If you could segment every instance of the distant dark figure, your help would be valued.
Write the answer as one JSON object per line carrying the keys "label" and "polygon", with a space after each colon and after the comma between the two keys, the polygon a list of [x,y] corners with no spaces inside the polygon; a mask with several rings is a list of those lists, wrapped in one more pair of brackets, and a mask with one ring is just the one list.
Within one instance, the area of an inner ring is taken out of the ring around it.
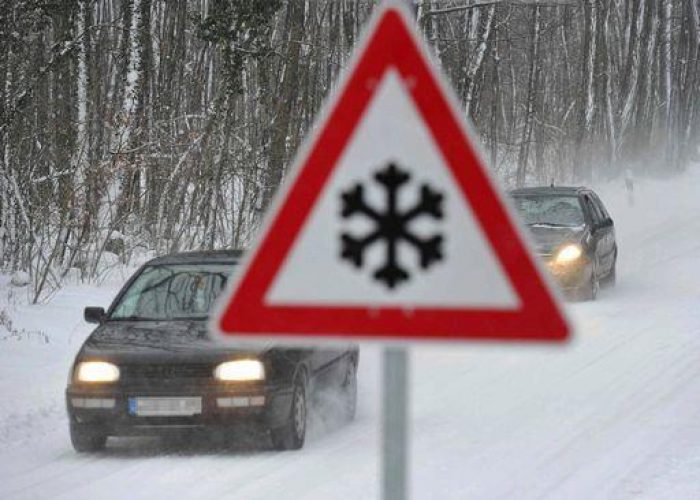
{"label": "distant dark figure", "polygon": [[628,206],[634,206],[634,180],[630,169],[626,169],[625,172],[625,189],[626,187]]}

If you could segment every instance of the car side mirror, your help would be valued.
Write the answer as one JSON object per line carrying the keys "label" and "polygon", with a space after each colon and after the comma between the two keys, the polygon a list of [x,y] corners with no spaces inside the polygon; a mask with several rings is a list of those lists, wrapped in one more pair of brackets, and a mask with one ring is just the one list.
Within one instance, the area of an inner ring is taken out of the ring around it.
{"label": "car side mirror", "polygon": [[594,224],[592,228],[593,228],[594,232],[611,226],[612,224],[612,220],[610,219],[603,219],[605,220],[601,220]]}
{"label": "car side mirror", "polygon": [[84,310],[84,320],[88,323],[101,324],[106,318],[106,313],[103,307],[86,307]]}
{"label": "car side mirror", "polygon": [[612,220],[610,219],[605,219],[597,223],[596,225],[596,229],[604,229],[612,226]]}

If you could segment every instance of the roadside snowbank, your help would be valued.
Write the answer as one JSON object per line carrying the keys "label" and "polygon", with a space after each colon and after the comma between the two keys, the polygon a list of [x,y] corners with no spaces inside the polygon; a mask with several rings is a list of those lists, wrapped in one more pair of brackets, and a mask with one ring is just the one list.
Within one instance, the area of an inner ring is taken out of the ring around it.
{"label": "roadside snowbank", "polygon": [[85,305],[107,306],[115,293],[115,287],[66,286],[46,305],[26,305],[26,297],[15,298],[7,285],[0,289],[0,317],[6,317],[6,321],[0,321],[0,409],[0,445],[28,439],[37,439],[42,434],[55,431],[57,426],[67,426],[63,395],[70,365],[80,345],[91,329],[82,319],[82,312]]}

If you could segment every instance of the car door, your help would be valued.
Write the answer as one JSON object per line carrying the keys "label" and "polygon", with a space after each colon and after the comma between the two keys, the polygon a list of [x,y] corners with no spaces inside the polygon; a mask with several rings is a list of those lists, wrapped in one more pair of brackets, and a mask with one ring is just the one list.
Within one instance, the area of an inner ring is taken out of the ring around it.
{"label": "car door", "polygon": [[601,274],[601,261],[605,252],[602,229],[601,225],[602,221],[600,212],[596,208],[589,192],[583,193],[583,199],[586,215],[590,228],[590,238],[589,247],[591,250],[591,256],[594,260],[596,265],[596,273],[599,277]]}
{"label": "car door", "polygon": [[323,390],[323,388],[336,386],[343,382],[342,378],[345,373],[345,356],[347,352],[346,346],[340,344],[337,346],[325,346],[313,349],[311,364],[313,372],[314,384],[316,390]]}
{"label": "car door", "polygon": [[606,274],[610,272],[615,263],[616,254],[617,248],[616,243],[614,223],[607,210],[597,194],[592,192],[591,196],[594,203],[598,209],[603,219],[601,232],[604,240],[604,251],[602,257],[604,264],[604,269]]}
{"label": "car door", "polygon": [[597,266],[596,271],[598,277],[602,277],[609,271],[611,247],[609,237],[608,237],[610,228],[606,224],[605,216],[597,205],[594,200],[593,193],[587,191],[584,195],[584,202],[586,206],[586,210],[589,214],[591,223],[591,233],[593,240],[595,257]]}

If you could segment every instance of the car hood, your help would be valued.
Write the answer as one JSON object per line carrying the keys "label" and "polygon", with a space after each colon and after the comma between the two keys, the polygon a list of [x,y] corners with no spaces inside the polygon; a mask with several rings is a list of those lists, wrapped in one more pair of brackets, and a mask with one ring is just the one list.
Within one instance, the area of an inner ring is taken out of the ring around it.
{"label": "car hood", "polygon": [[586,230],[585,226],[569,227],[563,227],[544,225],[533,224],[528,226],[531,234],[534,241],[537,253],[541,255],[548,255],[554,253],[556,249],[567,243],[581,243]]}
{"label": "car hood", "polygon": [[209,338],[206,321],[182,321],[109,321],[99,326],[88,338],[84,344],[80,354],[80,358],[96,357],[114,360],[152,362],[165,359],[175,362],[195,359],[199,361],[217,360],[237,355],[258,356],[272,348],[270,343],[247,343],[236,346],[223,345]]}

